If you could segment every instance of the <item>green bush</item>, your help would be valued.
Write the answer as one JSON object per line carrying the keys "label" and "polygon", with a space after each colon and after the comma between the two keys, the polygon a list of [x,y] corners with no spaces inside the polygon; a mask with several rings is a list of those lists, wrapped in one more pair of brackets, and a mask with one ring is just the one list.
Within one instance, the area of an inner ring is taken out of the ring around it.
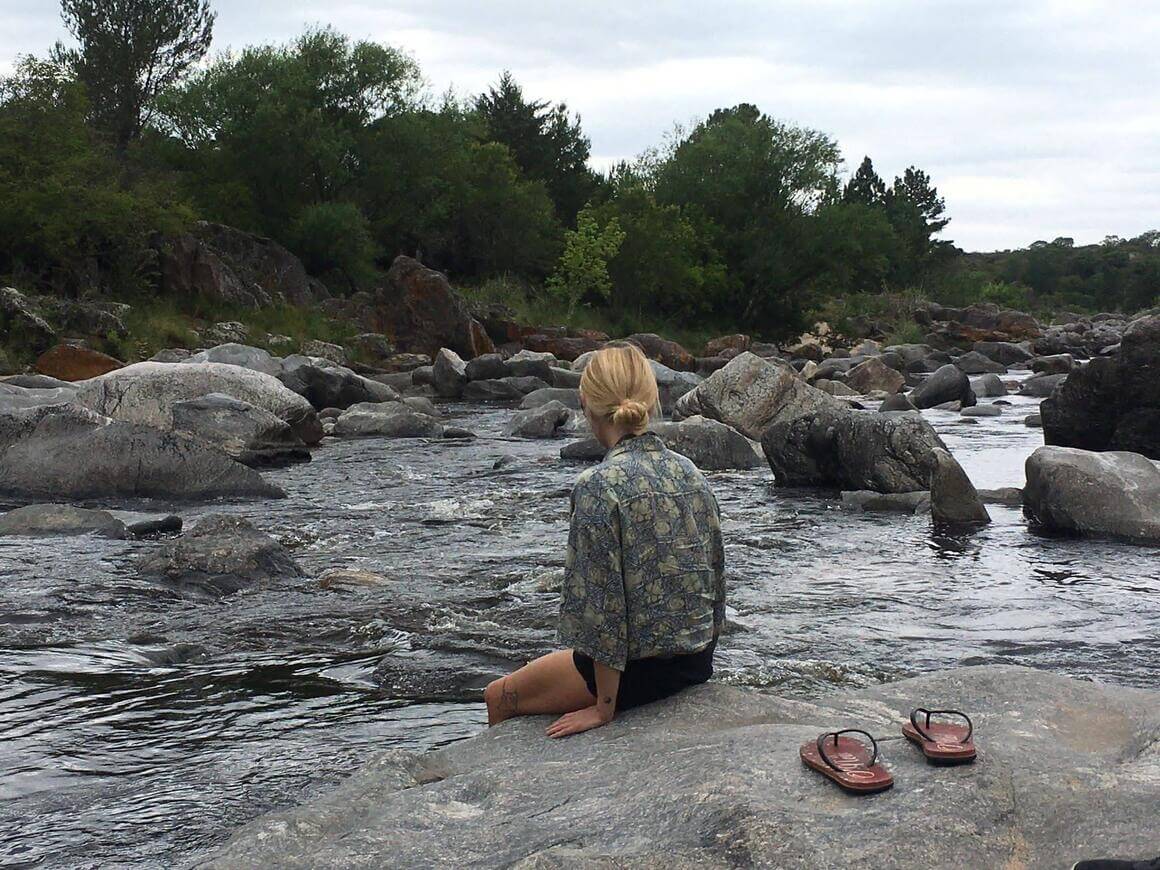
{"label": "green bush", "polygon": [[380,253],[372,238],[368,220],[355,204],[347,202],[330,202],[307,206],[295,223],[293,250],[302,260],[308,271],[316,275],[338,275],[351,291],[372,282],[376,274],[374,261]]}

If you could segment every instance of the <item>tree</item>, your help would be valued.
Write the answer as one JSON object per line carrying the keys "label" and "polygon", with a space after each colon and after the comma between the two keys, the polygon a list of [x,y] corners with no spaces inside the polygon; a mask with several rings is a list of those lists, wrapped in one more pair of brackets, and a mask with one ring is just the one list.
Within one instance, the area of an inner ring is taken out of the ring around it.
{"label": "tree", "polygon": [[900,242],[900,251],[891,277],[894,284],[901,286],[921,284],[925,274],[954,254],[951,243],[933,238],[949,224],[950,219],[945,216],[945,202],[926,173],[912,166],[906,169],[902,177],[896,177],[886,196],[885,203],[886,213]]}
{"label": "tree", "polygon": [[857,171],[847,184],[843,191],[843,202],[860,204],[872,207],[884,207],[886,199],[886,187],[884,182],[875,171],[870,156],[865,156]]}
{"label": "tree", "polygon": [[571,225],[579,212],[596,190],[597,178],[587,165],[591,144],[582,131],[579,116],[572,119],[564,103],[553,105],[546,101],[528,101],[510,72],[504,70],[497,84],[476,98],[475,108],[483,122],[486,138],[507,146],[523,172],[530,177],[544,182],[553,201],[557,215],[563,223]]}
{"label": "tree", "polygon": [[93,125],[110,136],[118,152],[122,154],[152,116],[156,96],[176,83],[209,49],[215,17],[207,0],[62,0],[62,17],[66,27],[80,46],[71,50],[58,43],[55,50],[56,59],[70,67],[87,90]]}
{"label": "tree", "polygon": [[191,191],[211,217],[289,239],[301,211],[309,205],[352,198],[364,168],[361,152],[371,123],[413,109],[421,81],[415,63],[396,49],[370,42],[354,42],[330,29],[308,31],[289,46],[249,47],[237,55],[224,56],[165,95],[161,101],[167,130],[176,136],[188,151],[183,160],[194,181]]}
{"label": "tree", "polygon": [[567,303],[567,321],[571,323],[577,305],[587,297],[608,301],[613,283],[608,272],[608,263],[617,253],[625,237],[616,218],[611,218],[601,227],[591,209],[585,208],[577,215],[577,228],[565,232],[565,248],[555,271],[548,281],[548,289]]}

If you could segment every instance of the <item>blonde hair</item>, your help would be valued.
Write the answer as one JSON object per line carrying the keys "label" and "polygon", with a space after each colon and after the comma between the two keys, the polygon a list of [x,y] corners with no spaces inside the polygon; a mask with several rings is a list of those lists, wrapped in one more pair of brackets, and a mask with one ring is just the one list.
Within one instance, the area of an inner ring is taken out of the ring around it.
{"label": "blonde hair", "polygon": [[654,372],[648,360],[636,345],[625,343],[609,344],[592,355],[583,371],[579,389],[586,404],[595,416],[608,420],[634,434],[639,434],[647,428],[650,416],[659,409],[658,388]]}

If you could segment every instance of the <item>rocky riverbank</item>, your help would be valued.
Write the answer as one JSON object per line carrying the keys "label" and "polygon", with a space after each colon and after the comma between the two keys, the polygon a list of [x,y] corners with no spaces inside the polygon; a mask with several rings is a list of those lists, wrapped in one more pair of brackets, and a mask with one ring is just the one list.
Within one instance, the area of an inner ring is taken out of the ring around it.
{"label": "rocky riverbank", "polygon": [[[220,868],[390,866],[555,867],[707,867],[766,866],[814,868],[879,867],[1067,867],[1083,857],[1160,855],[1154,808],[1160,800],[1160,693],[1086,683],[1016,667],[979,667],[947,671],[809,702],[710,685],[623,715],[607,727],[557,742],[543,736],[545,717],[512,721],[447,749],[422,755],[390,753],[375,758],[336,790],[296,809],[262,818],[242,830],[201,866]],[[824,730],[860,727],[878,736],[884,761],[896,780],[893,790],[871,797],[849,797],[799,763],[798,746]],[[969,767],[933,768],[900,735],[899,726],[914,705],[969,710],[981,756]]]}

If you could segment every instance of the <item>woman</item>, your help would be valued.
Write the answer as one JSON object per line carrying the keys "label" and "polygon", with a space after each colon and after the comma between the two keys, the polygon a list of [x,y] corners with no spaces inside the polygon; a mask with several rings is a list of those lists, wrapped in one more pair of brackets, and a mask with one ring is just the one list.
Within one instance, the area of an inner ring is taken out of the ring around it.
{"label": "woman", "polygon": [[491,726],[517,715],[564,714],[546,730],[550,737],[563,737],[607,724],[617,712],[665,697],[711,677],[714,646],[724,622],[724,559],[717,503],[707,481],[689,459],[668,450],[657,435],[647,431],[648,419],[658,408],[658,389],[651,365],[634,345],[610,345],[592,356],[580,381],[580,402],[594,435],[608,451],[602,464],[581,474],[572,492],[572,513],[559,622],[559,641],[570,648],[543,656],[506,677],[489,683],[484,694]]}

